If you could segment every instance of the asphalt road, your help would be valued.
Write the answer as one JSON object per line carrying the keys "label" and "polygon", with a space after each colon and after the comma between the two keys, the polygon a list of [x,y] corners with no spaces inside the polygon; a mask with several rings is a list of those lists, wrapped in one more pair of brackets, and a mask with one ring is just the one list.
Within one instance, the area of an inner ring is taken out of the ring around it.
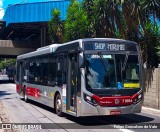
{"label": "asphalt road", "polygon": [[[11,132],[32,131],[37,132],[42,131],[51,132],[49,131],[57,132],[55,131],[62,132],[64,131],[75,132],[81,131],[92,132],[101,131],[99,132],[106,131],[110,131],[112,132],[117,131],[122,132],[143,131],[145,130],[143,129],[134,129],[134,127],[139,128],[144,127],[144,126],[149,128],[144,131],[159,131],[158,129],[154,129],[159,125],[160,127],[160,111],[151,109],[148,109],[144,107],[143,106],[142,113],[138,114],[133,114],[114,116],[89,117],[78,118],[71,116],[67,115],[64,117],[58,117],[53,109],[45,106],[41,104],[31,101],[29,103],[25,103],[22,97],[19,96],[16,92],[15,84],[0,84],[0,123],[2,122],[3,124],[8,123],[12,123],[10,127],[15,129],[13,130],[1,129],[0,132],[7,131],[7,132],[11,131]],[[31,130],[31,128],[36,128],[40,129],[41,127],[46,129],[39,130],[33,129],[35,130]],[[16,124],[18,123],[24,123],[22,124]],[[26,129],[30,128],[30,130]],[[154,124],[151,123],[156,123]],[[153,127],[152,129],[150,128]],[[18,129],[15,128],[20,128]]]}

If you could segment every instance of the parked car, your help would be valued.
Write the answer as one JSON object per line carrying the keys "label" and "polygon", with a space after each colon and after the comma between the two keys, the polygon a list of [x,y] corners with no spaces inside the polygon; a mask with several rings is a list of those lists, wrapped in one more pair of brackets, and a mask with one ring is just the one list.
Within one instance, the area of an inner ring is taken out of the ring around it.
{"label": "parked car", "polygon": [[8,75],[0,75],[0,82],[8,82],[9,80],[9,79]]}

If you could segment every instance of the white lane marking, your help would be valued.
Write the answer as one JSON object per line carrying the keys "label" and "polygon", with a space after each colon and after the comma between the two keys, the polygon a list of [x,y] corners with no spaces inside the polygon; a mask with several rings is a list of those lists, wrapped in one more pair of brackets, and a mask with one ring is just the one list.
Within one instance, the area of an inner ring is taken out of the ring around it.
{"label": "white lane marking", "polygon": [[16,86],[16,84],[13,84],[9,83],[9,85]]}
{"label": "white lane marking", "polygon": [[134,132],[134,131],[126,129],[119,129],[120,131],[125,132]]}

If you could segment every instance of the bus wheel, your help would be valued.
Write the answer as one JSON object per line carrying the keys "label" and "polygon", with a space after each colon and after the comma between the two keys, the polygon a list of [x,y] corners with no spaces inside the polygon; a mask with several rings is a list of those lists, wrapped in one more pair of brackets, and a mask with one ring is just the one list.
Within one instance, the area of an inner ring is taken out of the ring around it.
{"label": "bus wheel", "polygon": [[24,99],[24,100],[27,104],[28,101],[28,98],[26,89],[25,87]]}
{"label": "bus wheel", "polygon": [[62,102],[60,94],[57,94],[55,104],[56,114],[59,116],[63,116],[62,109]]}

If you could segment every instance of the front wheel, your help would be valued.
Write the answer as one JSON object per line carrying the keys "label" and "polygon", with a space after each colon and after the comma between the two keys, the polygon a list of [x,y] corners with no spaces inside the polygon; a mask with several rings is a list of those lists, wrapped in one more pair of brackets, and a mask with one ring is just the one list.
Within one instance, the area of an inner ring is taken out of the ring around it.
{"label": "front wheel", "polygon": [[59,116],[63,116],[62,107],[62,102],[60,94],[57,94],[55,104],[56,114]]}

